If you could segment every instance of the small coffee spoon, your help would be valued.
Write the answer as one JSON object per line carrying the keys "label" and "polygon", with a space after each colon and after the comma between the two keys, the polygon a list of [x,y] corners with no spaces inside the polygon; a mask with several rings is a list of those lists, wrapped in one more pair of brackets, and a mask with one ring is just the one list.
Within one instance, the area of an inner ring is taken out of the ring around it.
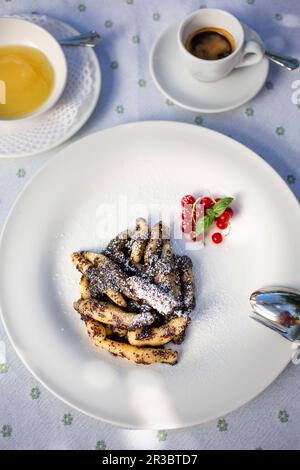
{"label": "small coffee spoon", "polygon": [[279,56],[274,54],[267,51],[266,50],[265,54],[268,59],[273,62],[291,71],[295,70],[295,69],[299,68],[300,64],[299,60],[298,59],[286,56]]}
{"label": "small coffee spoon", "polygon": [[94,47],[100,42],[101,38],[99,34],[95,31],[91,31],[84,33],[75,35],[70,37],[64,38],[58,40],[59,44],[63,46],[77,46]]}

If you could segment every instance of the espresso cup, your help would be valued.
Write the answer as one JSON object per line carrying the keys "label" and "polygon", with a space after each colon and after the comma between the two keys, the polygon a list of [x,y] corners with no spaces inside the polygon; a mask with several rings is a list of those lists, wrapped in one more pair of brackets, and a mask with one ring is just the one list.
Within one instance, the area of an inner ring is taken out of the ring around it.
{"label": "espresso cup", "polygon": [[[178,44],[182,61],[188,69],[194,78],[201,81],[210,82],[219,80],[231,73],[233,69],[253,65],[259,62],[263,59],[265,51],[262,44],[252,39],[246,37],[244,29],[239,20],[231,14],[223,10],[211,8],[205,8],[195,12],[182,21],[179,27],[178,34]],[[226,57],[215,60],[207,60],[197,57],[187,50],[186,45],[186,41],[191,34],[205,28],[219,28],[228,32],[233,37],[235,44],[234,50]]]}

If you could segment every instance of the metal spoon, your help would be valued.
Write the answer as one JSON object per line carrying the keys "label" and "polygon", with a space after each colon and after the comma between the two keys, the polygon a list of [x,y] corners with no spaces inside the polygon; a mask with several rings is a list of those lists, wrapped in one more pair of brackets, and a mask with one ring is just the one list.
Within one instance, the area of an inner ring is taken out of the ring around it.
{"label": "metal spoon", "polygon": [[90,31],[88,32],[69,37],[60,39],[58,41],[60,45],[65,46],[75,46],[94,47],[100,42],[101,38],[99,34],[95,31]]}
{"label": "metal spoon", "polygon": [[299,68],[300,64],[300,62],[298,59],[286,56],[279,56],[274,54],[267,51],[266,50],[265,54],[268,59],[273,62],[291,71],[295,70],[295,69]]}
{"label": "metal spoon", "polygon": [[300,341],[300,293],[292,289],[273,287],[269,288],[262,288],[253,293],[250,298],[250,302],[253,312],[250,317],[279,333],[287,339],[291,341]]}

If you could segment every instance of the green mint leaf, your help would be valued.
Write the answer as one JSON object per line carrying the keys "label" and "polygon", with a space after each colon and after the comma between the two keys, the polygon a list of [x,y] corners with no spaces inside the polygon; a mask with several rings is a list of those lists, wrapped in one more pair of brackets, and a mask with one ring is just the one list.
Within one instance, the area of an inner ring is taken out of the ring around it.
{"label": "green mint leaf", "polygon": [[214,212],[212,209],[208,209],[206,215],[198,220],[196,224],[195,235],[197,237],[207,231],[208,229],[213,223],[215,219]]}
{"label": "green mint leaf", "polygon": [[214,204],[213,209],[214,217],[217,218],[221,216],[223,214],[227,207],[229,207],[233,200],[233,198],[231,197],[226,197]]}

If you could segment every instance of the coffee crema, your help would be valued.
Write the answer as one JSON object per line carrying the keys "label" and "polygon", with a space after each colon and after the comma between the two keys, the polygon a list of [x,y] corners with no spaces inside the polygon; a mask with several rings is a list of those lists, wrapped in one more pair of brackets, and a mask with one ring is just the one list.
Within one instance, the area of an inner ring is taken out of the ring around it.
{"label": "coffee crema", "polygon": [[198,58],[206,60],[219,60],[228,56],[234,51],[236,46],[234,38],[229,32],[221,28],[205,27],[207,28],[202,28],[190,34],[185,41],[185,48],[193,55]]}

